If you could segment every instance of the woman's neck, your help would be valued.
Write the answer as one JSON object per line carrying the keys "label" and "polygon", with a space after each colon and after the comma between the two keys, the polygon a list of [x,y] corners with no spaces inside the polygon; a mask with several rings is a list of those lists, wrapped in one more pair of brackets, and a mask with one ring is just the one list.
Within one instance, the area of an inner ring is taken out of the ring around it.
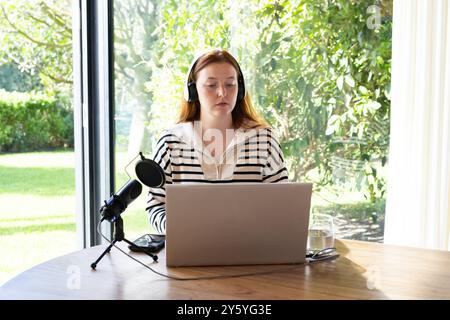
{"label": "woman's neck", "polygon": [[219,130],[224,133],[225,133],[227,129],[235,129],[231,116],[227,120],[222,119],[201,119],[201,123],[202,131],[205,132],[211,129],[215,129]]}
{"label": "woman's neck", "polygon": [[233,139],[235,134],[234,127],[231,117],[228,121],[205,121],[205,119],[201,119],[201,135],[203,144],[216,159],[219,159]]}

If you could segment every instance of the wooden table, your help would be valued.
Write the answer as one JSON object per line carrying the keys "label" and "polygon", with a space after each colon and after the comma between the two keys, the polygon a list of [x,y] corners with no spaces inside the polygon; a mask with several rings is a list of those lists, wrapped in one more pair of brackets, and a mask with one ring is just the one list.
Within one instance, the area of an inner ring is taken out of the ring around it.
{"label": "wooden table", "polygon": [[[170,280],[157,275],[124,255],[115,248],[101,260],[95,271],[90,269],[90,265],[104,249],[103,245],[75,252],[49,261],[27,270],[3,285],[0,289],[0,299],[450,299],[450,252],[410,248],[365,242],[342,240],[335,243],[341,255],[337,260],[307,265],[292,266],[282,265],[260,266],[198,267],[166,268],[164,250],[159,255],[159,262],[155,264],[151,258],[143,254],[131,254],[160,272],[167,273],[181,277],[188,277],[257,272],[272,270],[284,270],[275,273],[223,279],[185,281]],[[121,248],[127,247],[120,243]]]}

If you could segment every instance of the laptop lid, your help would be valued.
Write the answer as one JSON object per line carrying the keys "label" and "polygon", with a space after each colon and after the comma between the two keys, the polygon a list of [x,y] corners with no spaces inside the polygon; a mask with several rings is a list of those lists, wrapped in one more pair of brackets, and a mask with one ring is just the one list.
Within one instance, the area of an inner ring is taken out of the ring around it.
{"label": "laptop lid", "polygon": [[246,184],[209,184],[205,185],[191,184],[178,184],[166,185],[166,262],[168,266],[233,265],[300,263],[305,261],[307,235],[312,189],[311,183],[281,183],[275,184],[250,183]]}

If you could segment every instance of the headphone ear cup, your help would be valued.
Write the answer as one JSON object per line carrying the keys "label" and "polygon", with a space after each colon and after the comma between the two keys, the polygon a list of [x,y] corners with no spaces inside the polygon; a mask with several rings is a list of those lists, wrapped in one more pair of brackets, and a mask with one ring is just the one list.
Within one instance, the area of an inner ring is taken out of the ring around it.
{"label": "headphone ear cup", "polygon": [[242,81],[240,81],[242,80],[238,81],[238,88],[237,101],[239,102],[243,100],[245,96],[245,87]]}
{"label": "headphone ear cup", "polygon": [[198,100],[198,92],[196,87],[196,83],[194,82],[190,82],[188,85],[188,102],[193,102]]}

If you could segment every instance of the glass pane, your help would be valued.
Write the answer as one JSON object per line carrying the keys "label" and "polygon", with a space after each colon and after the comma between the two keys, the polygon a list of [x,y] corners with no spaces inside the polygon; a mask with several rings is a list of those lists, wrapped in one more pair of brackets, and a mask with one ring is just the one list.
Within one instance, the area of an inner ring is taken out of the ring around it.
{"label": "glass pane", "polygon": [[72,1],[67,0],[61,1],[0,1],[0,117],[0,228],[0,285],[22,271],[42,262],[76,250],[75,215],[75,159],[73,149],[72,65]]}
{"label": "glass pane", "polygon": [[[203,49],[213,47],[225,48],[237,57],[243,71],[248,89],[255,105],[278,133],[287,163],[291,181],[310,181],[314,183],[314,191],[312,212],[333,215],[338,237],[375,241],[383,241],[386,177],[389,132],[392,1],[351,1],[340,0],[316,1],[310,0],[269,2],[265,1],[149,1],[115,0],[114,4],[116,136],[116,168],[117,188],[125,182],[124,164],[134,158],[140,150],[149,155],[152,147],[162,130],[175,122],[186,73],[194,56]],[[124,215],[126,229],[140,234],[151,231],[144,209],[147,195],[143,194]]]}

